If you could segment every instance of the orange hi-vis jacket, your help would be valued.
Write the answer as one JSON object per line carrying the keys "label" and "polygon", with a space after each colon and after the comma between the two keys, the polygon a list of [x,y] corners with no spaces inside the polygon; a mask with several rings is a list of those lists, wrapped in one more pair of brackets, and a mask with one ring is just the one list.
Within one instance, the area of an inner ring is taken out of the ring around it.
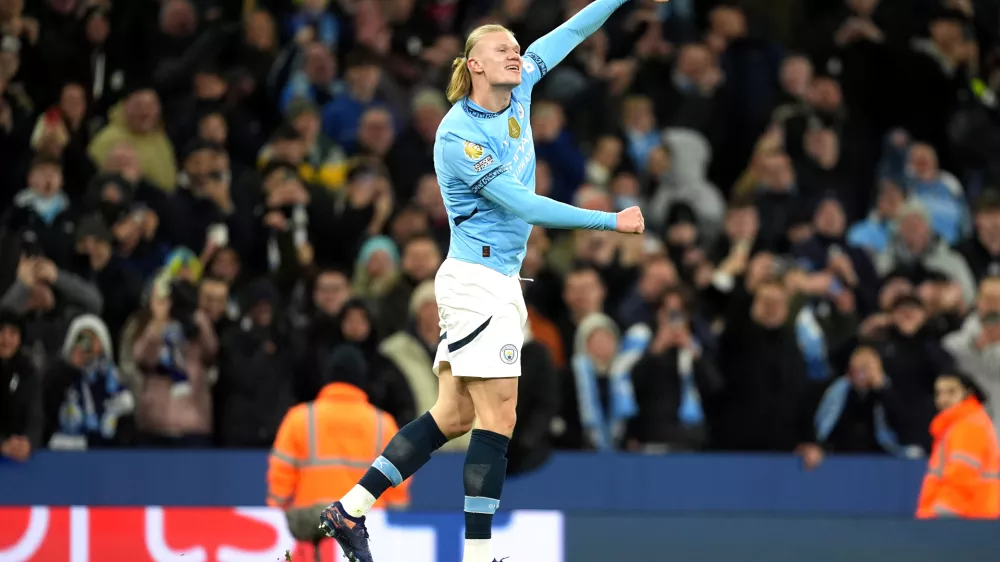
{"label": "orange hi-vis jacket", "polygon": [[[392,417],[369,403],[367,394],[351,384],[333,383],[324,387],[315,401],[298,405],[289,410],[280,426],[269,459],[267,504],[281,508],[304,507],[337,501],[357,483],[399,429]],[[375,507],[401,507],[409,504],[408,483],[404,482],[400,487],[388,489]]]}
{"label": "orange hi-vis jacket", "polygon": [[931,433],[935,441],[927,472],[923,484],[918,504],[917,517],[923,519],[946,517],[994,519],[1000,517],[1000,448],[994,427],[988,414],[976,398],[968,398],[962,402],[939,413],[931,425]]}

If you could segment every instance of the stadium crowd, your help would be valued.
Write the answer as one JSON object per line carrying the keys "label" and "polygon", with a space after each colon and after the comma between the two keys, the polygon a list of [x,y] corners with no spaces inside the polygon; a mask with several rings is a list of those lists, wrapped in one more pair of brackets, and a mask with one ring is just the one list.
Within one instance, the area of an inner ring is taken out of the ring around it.
{"label": "stadium crowd", "polygon": [[[960,371],[1000,404],[1000,191],[1000,0],[745,0],[741,2],[632,0],[535,89],[531,129],[537,152],[537,192],[582,207],[612,211],[639,204],[647,217],[647,236],[533,230],[521,274],[530,315],[510,472],[529,471],[556,449],[797,451],[813,466],[829,451],[921,456],[930,453],[935,378]],[[365,358],[363,391],[401,426],[428,409],[437,397],[431,363],[440,333],[432,280],[447,250],[450,229],[431,162],[435,130],[449,108],[442,91],[468,28],[489,21],[504,23],[525,47],[584,5],[588,0],[0,0],[0,197],[4,210],[0,247],[0,437],[3,456],[25,460],[33,449],[131,446],[268,448],[286,411],[338,378],[340,347],[355,346]]]}

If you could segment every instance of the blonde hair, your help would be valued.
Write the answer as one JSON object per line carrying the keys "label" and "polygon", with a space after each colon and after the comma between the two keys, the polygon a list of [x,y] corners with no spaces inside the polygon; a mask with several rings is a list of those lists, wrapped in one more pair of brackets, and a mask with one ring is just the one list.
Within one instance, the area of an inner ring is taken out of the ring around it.
{"label": "blonde hair", "polygon": [[471,51],[485,35],[497,32],[504,32],[513,35],[511,31],[499,24],[487,24],[476,28],[470,33],[465,45],[464,56],[456,58],[453,62],[453,73],[446,93],[448,101],[453,104],[472,92],[472,76],[468,66],[468,61]]}

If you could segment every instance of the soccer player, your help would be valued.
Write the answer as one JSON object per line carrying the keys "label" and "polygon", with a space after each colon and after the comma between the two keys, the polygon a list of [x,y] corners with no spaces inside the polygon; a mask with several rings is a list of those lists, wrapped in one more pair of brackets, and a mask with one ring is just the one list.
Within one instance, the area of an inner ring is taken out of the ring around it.
{"label": "soccer player", "polygon": [[531,87],[628,0],[596,0],[527,49],[523,57],[515,37],[501,25],[485,25],[474,30],[466,41],[465,56],[456,59],[447,98],[454,104],[437,131],[434,154],[435,168],[451,224],[450,252],[436,275],[435,288],[442,334],[433,366],[439,378],[439,399],[429,412],[401,429],[359,482],[348,494],[322,512],[321,524],[353,562],[372,562],[364,516],[380,495],[390,487],[398,486],[428,461],[432,453],[448,441],[473,430],[464,468],[466,530],[463,562],[495,562],[490,543],[493,516],[499,506],[507,464],[507,447],[514,428],[523,330],[527,315],[518,277],[532,224],[551,228],[604,230],[641,234],[645,228],[641,211],[635,206],[617,214],[579,209],[535,194],[535,158],[530,126]]}

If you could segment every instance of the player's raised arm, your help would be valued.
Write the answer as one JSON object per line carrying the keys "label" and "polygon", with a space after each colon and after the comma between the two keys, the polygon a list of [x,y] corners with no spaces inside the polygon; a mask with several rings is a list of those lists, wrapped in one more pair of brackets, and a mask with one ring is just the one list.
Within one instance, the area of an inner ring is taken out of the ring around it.
{"label": "player's raised arm", "polygon": [[[450,135],[443,140],[442,155],[449,164],[452,172],[475,193],[503,207],[528,223],[548,228],[606,230],[640,234],[645,228],[639,208],[632,208],[618,214],[584,209],[565,204],[537,194],[520,182],[516,176],[501,163],[488,147]],[[473,161],[468,159],[469,152],[478,154],[480,159]]]}
{"label": "player's raised arm", "polygon": [[595,0],[554,30],[539,39],[530,45],[524,54],[525,62],[522,73],[524,84],[530,87],[540,80],[546,73],[558,64],[583,41],[601,27],[615,11],[629,0]]}

